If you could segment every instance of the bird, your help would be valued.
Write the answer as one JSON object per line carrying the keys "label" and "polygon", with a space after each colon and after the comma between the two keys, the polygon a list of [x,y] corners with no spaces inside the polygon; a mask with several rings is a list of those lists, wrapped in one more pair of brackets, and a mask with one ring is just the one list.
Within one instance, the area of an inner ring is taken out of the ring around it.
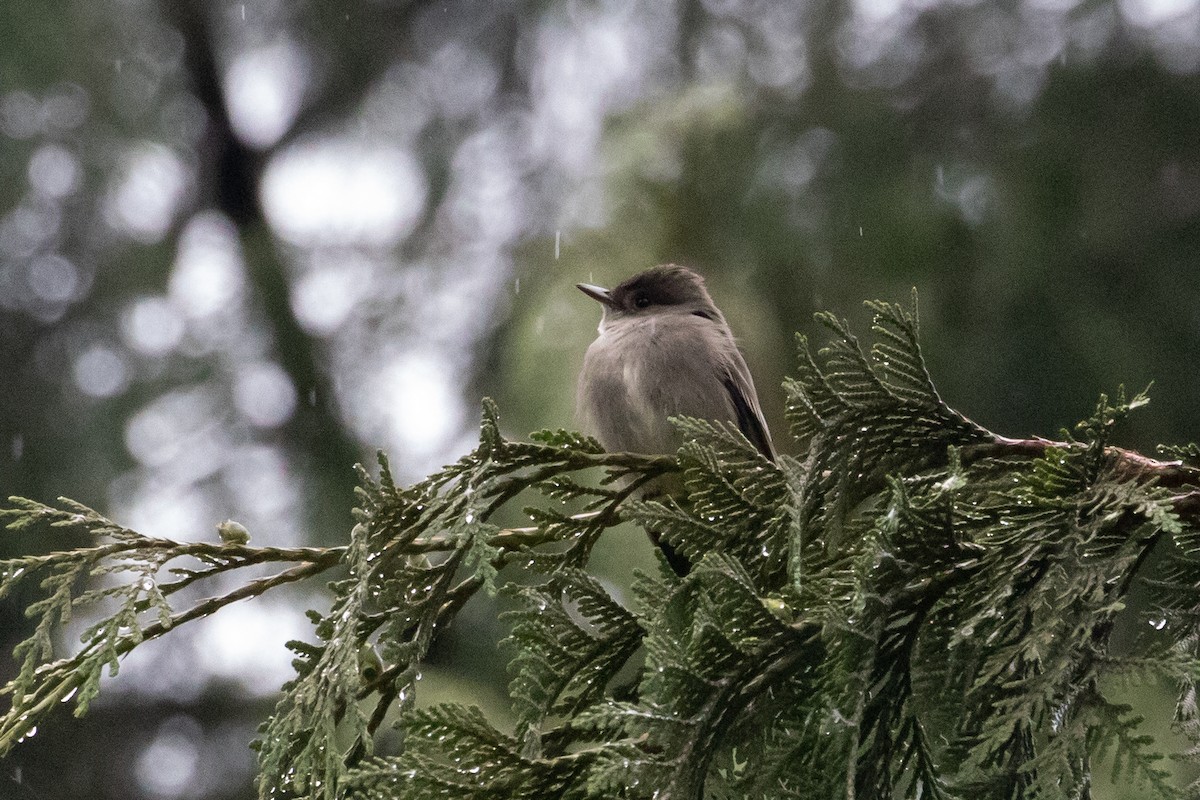
{"label": "bird", "polygon": [[[774,461],[776,455],[750,372],[722,312],[716,307],[700,274],[687,267],[665,263],[629,277],[611,290],[582,282],[576,287],[603,306],[597,336],[586,351],[577,386],[577,410],[584,427],[608,451],[658,455],[676,453],[683,436],[668,419],[677,415],[734,424],[765,458]],[[682,575],[691,569],[686,559],[652,536],[676,572]]]}

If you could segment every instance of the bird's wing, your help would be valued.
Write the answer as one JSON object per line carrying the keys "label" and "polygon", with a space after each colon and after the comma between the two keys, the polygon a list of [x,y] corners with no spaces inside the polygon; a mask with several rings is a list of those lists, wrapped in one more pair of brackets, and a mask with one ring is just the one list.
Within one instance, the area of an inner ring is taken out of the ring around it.
{"label": "bird's wing", "polygon": [[762,414],[749,370],[740,354],[735,349],[732,367],[724,377],[724,386],[727,391],[736,414],[736,421],[741,432],[768,460],[775,461],[775,454],[769,432]]}

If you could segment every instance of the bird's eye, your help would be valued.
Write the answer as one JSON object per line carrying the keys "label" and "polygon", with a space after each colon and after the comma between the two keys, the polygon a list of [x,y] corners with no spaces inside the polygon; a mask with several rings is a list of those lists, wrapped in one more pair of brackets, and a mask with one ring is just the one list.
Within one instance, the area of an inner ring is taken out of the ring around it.
{"label": "bird's eye", "polygon": [[634,306],[640,309],[648,307],[651,303],[650,297],[644,294],[640,294],[634,298]]}

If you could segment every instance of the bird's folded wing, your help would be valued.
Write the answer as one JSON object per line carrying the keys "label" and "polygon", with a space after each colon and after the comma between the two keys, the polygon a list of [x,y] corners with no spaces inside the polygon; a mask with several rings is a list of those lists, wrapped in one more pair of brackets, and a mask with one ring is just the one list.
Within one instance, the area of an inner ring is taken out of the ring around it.
{"label": "bird's folded wing", "polygon": [[736,421],[741,432],[767,459],[775,461],[775,454],[769,432],[765,423],[746,365],[742,362],[734,365],[734,369],[730,370],[725,377],[724,384],[736,414]]}

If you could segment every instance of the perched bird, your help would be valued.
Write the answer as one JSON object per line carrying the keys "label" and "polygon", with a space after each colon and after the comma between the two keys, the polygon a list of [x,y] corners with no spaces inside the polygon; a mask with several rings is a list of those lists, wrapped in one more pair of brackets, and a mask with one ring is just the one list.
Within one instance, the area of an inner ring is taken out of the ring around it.
{"label": "perched bird", "polygon": [[[733,423],[764,456],[774,461],[775,454],[751,376],[723,315],[713,302],[701,276],[687,267],[664,264],[634,275],[610,290],[582,283],[577,288],[603,305],[598,337],[587,349],[578,385],[578,408],[583,424],[607,450],[652,454],[674,454],[682,438],[667,418],[678,415]],[[687,561],[660,543],[677,573],[687,573]]]}

